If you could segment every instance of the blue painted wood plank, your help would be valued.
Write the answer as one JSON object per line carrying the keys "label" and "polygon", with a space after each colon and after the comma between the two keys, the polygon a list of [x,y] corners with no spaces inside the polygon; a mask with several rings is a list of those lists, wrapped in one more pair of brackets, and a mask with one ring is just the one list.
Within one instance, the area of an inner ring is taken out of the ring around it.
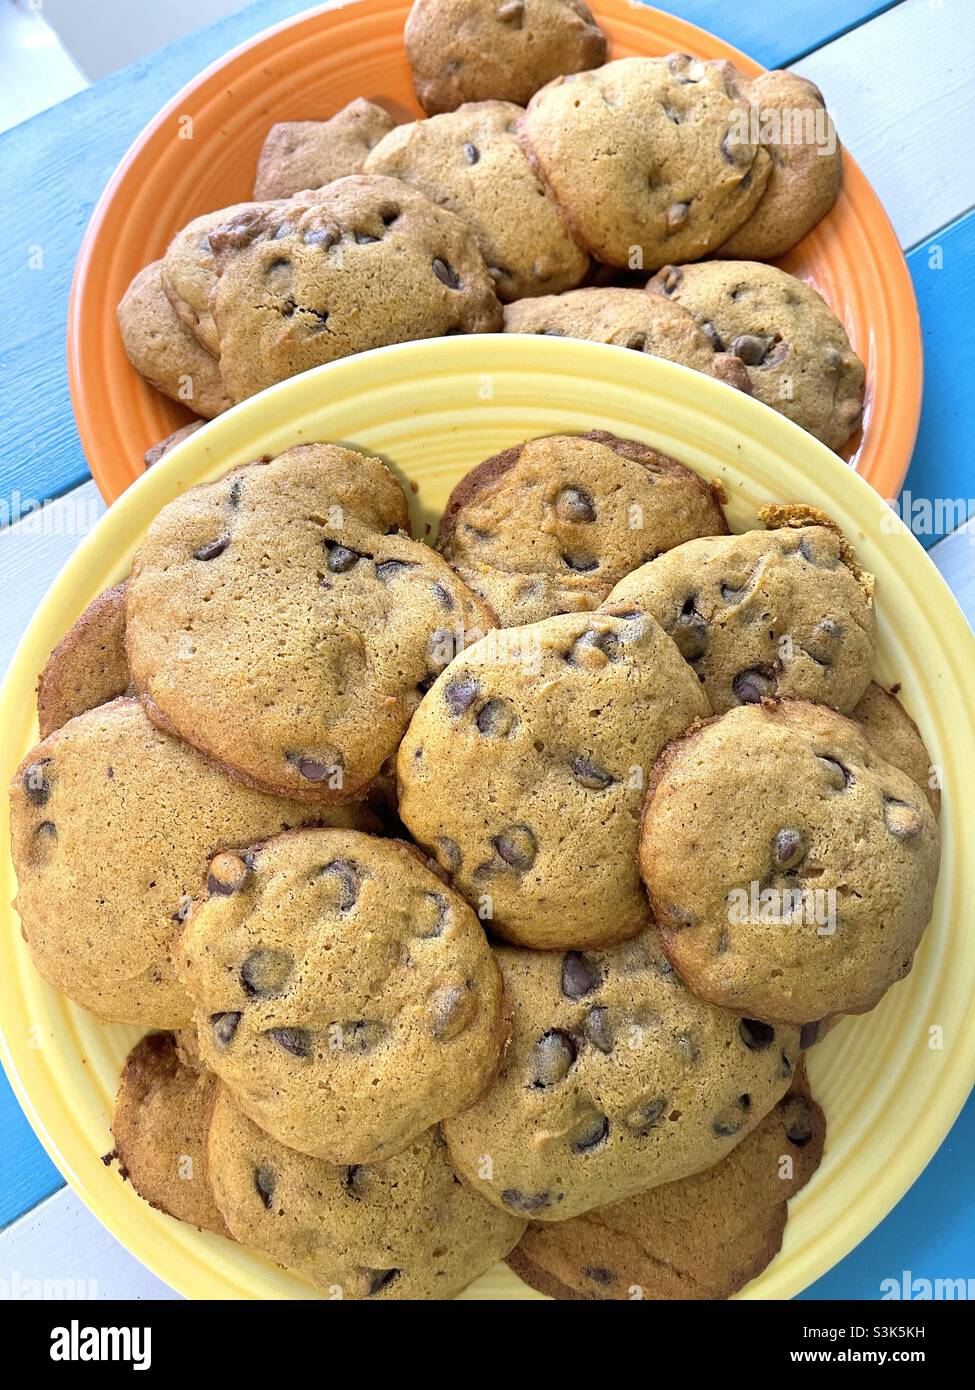
{"label": "blue painted wood plank", "polygon": [[64,1180],[37,1140],[11,1089],[4,1073],[0,1069],[0,1133],[4,1137],[0,1149],[0,1228],[4,1227],[44,1198],[64,1185]]}
{"label": "blue painted wood plank", "polygon": [[975,511],[975,468],[972,461],[972,442],[975,437],[975,396],[965,349],[975,313],[975,210],[935,234],[909,253],[908,260],[921,315],[925,358],[925,386],[919,436],[900,501],[902,518],[911,526],[921,543],[929,547]]}
{"label": "blue painted wood plank", "polygon": [[[97,197],[129,144],[158,109],[203,67],[249,36],[308,7],[305,0],[261,0],[253,5],[118,72],[75,97],[0,136],[0,185],[5,191],[0,213],[0,279],[5,286],[7,311],[0,322],[0,418],[5,423],[0,442],[0,526],[17,516],[24,502],[55,497],[89,476],[72,417],[66,377],[64,330],[69,284],[80,240]],[[768,7],[729,6],[725,0],[676,0],[671,11],[722,36],[769,66],[785,64],[889,6],[874,0],[835,0],[826,7],[817,0],[778,0],[771,18]]]}

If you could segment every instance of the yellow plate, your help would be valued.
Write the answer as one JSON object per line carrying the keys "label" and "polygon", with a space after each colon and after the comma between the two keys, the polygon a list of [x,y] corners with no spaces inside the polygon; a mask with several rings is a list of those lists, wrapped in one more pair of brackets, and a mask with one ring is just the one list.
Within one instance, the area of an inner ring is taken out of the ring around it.
{"label": "yellow plate", "polygon": [[[901,683],[903,701],[920,726],[935,764],[945,769],[942,871],[933,921],[911,973],[870,1016],[844,1022],[810,1053],[810,1076],[830,1119],[827,1152],[819,1173],[794,1203],[782,1253],[743,1296],[782,1299],[798,1292],[848,1252],[902,1196],[940,1144],[968,1093],[975,1068],[975,926],[963,878],[961,833],[975,823],[975,738],[969,713],[975,708],[975,641],[952,597],[924,551],[867,484],[813,438],[762,405],[696,372],[620,348],[545,337],[486,336],[409,343],[343,360],[278,385],[203,428],[128,490],[79,549],[45,598],[16,656],[1,694],[7,779],[37,736],[32,697],[37,674],[56,641],[95,594],[123,577],[152,516],[186,486],[301,441],[329,440],[383,455],[411,492],[416,535],[435,522],[450,489],[465,471],[488,455],[533,435],[604,428],[649,442],[725,485],[732,529],[754,525],[758,507],[769,501],[804,501],[829,511],[853,541],[863,564],[876,575],[879,642],[878,680]],[[0,938],[2,1057],[15,1090],[43,1144],[79,1195],[130,1251],[175,1289],[198,1298],[314,1296],[309,1287],[215,1235],[201,1234],[150,1209],[99,1159],[111,1146],[108,1123],[120,1066],[139,1029],[106,1025],[62,998],[33,971],[15,913],[5,905]],[[474,1285],[465,1297],[534,1297],[501,1266]],[[13,869],[4,850],[0,901],[8,905],[14,893]]]}

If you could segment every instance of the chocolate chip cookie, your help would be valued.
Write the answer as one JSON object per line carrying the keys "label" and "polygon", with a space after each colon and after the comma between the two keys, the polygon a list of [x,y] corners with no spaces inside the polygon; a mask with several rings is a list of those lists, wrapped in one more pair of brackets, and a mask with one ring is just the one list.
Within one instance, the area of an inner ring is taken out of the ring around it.
{"label": "chocolate chip cookie", "polygon": [[691,537],[727,533],[718,491],[677,461],[637,441],[622,439],[601,430],[578,436],[551,436],[531,440],[482,462],[462,479],[450,496],[440,525],[438,548],[469,587],[491,605],[503,627],[513,627],[564,612],[593,610],[606,598],[615,582],[635,567]]}
{"label": "chocolate chip cookie", "polygon": [[209,241],[217,256],[219,276],[210,304],[219,337],[221,372],[235,402],[252,395],[268,385],[338,358],[384,345],[456,333],[497,331],[502,323],[501,308],[471,229],[458,217],[398,180],[365,175],[339,179],[306,198],[268,206],[266,213],[229,238],[211,232]]}
{"label": "chocolate chip cookie", "polygon": [[492,932],[523,945],[548,949],[604,945],[636,934],[650,920],[636,865],[638,822],[650,767],[663,746],[710,709],[698,682],[652,616],[636,622],[587,613],[556,616],[532,625],[491,634],[460,654],[435,682],[414,716],[398,753],[399,815],[415,839],[433,856]]}
{"label": "chocolate chip cookie", "polygon": [[[192,1006],[170,963],[168,946],[211,852],[242,846],[312,818],[321,822],[323,811],[244,789],[187,745],[150,725],[137,699],[122,698],[77,716],[36,746],[22,762],[10,790],[12,852],[18,880],[17,907],[34,964],[42,976],[79,1004],[110,1020],[160,1028],[187,1024]],[[329,813],[332,823],[365,824],[366,812],[341,808]]]}
{"label": "chocolate chip cookie", "polygon": [[219,335],[211,313],[210,303],[218,275],[218,267],[210,237],[218,231],[225,243],[233,237],[247,235],[250,228],[263,226],[263,219],[273,208],[273,204],[252,201],[238,204],[204,214],[192,220],[172,240],[161,262],[161,282],[174,311],[197,340],[216,358],[220,355]]}
{"label": "chocolate chip cookie", "polygon": [[146,1202],[176,1219],[226,1236],[230,1234],[214,1201],[207,1172],[206,1140],[218,1082],[211,1074],[191,1069],[181,1060],[176,1040],[170,1032],[146,1035],[131,1051],[123,1068],[111,1125],[120,1172]]}
{"label": "chocolate chip cookie", "polygon": [[614,1205],[565,1222],[533,1223],[507,1261],[528,1285],[559,1300],[725,1300],[764,1270],[780,1249],[787,1220],[789,1199],[805,1186],[820,1164],[826,1135],[826,1117],[811,1096],[800,1065],[789,1091],[750,1134],[720,1163],[690,1177],[653,1188]]}
{"label": "chocolate chip cookie", "polygon": [[525,146],[561,207],[572,234],[597,260],[611,265],[653,271],[668,262],[695,259],[717,249],[755,211],[768,179],[772,161],[759,143],[739,134],[747,108],[728,88],[719,68],[676,54],[666,58],[627,57],[573,77],[559,77],[532,97],[520,129]]}
{"label": "chocolate chip cookie", "polygon": [[409,518],[402,488],[380,461],[333,445],[315,444],[290,449],[272,461],[251,465],[181,495],[159,512],[136,555],[127,589],[127,650],[132,679],[152,720],[190,742],[245,783],[308,801],[335,802],[361,796],[396,748],[422,694],[469,636],[492,628],[494,617],[434,551],[403,534]]}
{"label": "chocolate chip cookie", "polygon": [[207,351],[179,318],[163,288],[160,261],[149,265],[135,277],[118,307],[118,320],[124,348],[133,367],[160,392],[206,418],[212,418],[226,410],[232,403],[222,378],[217,358]]}
{"label": "chocolate chip cookie", "polygon": [[689,541],[626,576],[614,588],[602,608],[617,615],[651,613],[673,639],[698,675],[715,713],[775,695],[802,697],[850,713],[867,687],[874,650],[873,580],[858,565],[850,547],[826,515],[809,508],[765,508],[759,515],[774,529]]}
{"label": "chocolate chip cookie", "polygon": [[666,297],[688,309],[711,339],[716,350],[732,352],[746,364],[755,396],[836,450],[842,447],[859,425],[863,409],[864,366],[850,345],[845,329],[815,289],[776,267],[749,261],[711,261],[700,265],[666,266],[647,284],[647,291]]}
{"label": "chocolate chip cookie", "polygon": [[422,1300],[451,1298],[510,1251],[525,1229],[525,1221],[487,1204],[454,1174],[441,1133],[434,1128],[415,1138],[402,1152],[381,1162],[337,1166],[284,1147],[252,1123],[237,1106],[227,1088],[221,1086],[210,1127],[209,1148],[213,1187],[227,1223],[240,1242],[306,1279],[331,1299]]}
{"label": "chocolate chip cookie", "polygon": [[464,105],[456,111],[398,127],[376,147],[365,162],[365,172],[392,176],[401,180],[465,220],[472,229],[500,298],[505,301],[570,289],[582,281],[589,266],[589,257],[573,242],[554,202],[549,198],[515,136],[522,108],[507,102],[488,101]]}
{"label": "chocolate chip cookie", "polygon": [[893,691],[889,691],[872,681],[849,715],[860,726],[867,738],[887,761],[907,774],[924,791],[935,817],[939,815],[941,802],[939,772],[934,766],[916,724],[907,713]]}
{"label": "chocolate chip cookie", "polygon": [[505,947],[496,951],[512,1016],[512,1036],[498,1080],[474,1106],[444,1123],[444,1132],[457,1169],[488,1201],[536,1221],[563,1221],[661,1183],[671,1182],[717,1164],[755,1127],[787,1089],[799,1056],[797,1028],[765,1027],[728,1010],[714,1008],[690,994],[668,962],[653,928],[615,948],[562,954]]}
{"label": "chocolate chip cookie", "polygon": [[394,120],[381,106],[358,97],[327,120],[282,122],[271,126],[260,152],[253,191],[253,199],[261,201],[288,198],[297,193],[321,187],[339,178],[362,172],[367,155],[395,126]]}
{"label": "chocolate chip cookie", "polygon": [[555,76],[597,66],[606,60],[606,39],[583,0],[415,0],[405,26],[405,42],[417,98],[428,115],[451,111],[466,102],[496,99],[524,104],[536,90]]}
{"label": "chocolate chip cookie", "polygon": [[204,422],[200,420],[194,420],[174,431],[163,439],[146,450],[144,457],[144,465],[147,470],[160,461],[168,452],[200,429]]}
{"label": "chocolate chip cookie", "polygon": [[922,790],[909,776],[883,759],[857,724],[824,707],[795,699],[739,707],[685,735],[666,748],[652,774],[640,840],[640,867],[668,956],[695,995],[761,1020],[801,1022],[872,1009],[890,985],[909,972],[916,947],[930,919],[939,862],[938,824]]}
{"label": "chocolate chip cookie", "polygon": [[727,63],[725,69],[731,89],[750,105],[750,125],[759,130],[761,142],[772,160],[771,172],[762,199],[749,218],[720,249],[719,255],[754,260],[771,260],[788,252],[830,211],[839,193],[842,176],[842,151],[819,88],[793,72],[774,70],[750,80]]}
{"label": "chocolate chip cookie", "polygon": [[740,359],[729,353],[719,352],[689,313],[670,301],[643,293],[641,289],[615,286],[582,288],[562,294],[522,300],[504,308],[504,332],[572,337],[612,344],[664,358],[714,376],[751,395],[749,373]]}
{"label": "chocolate chip cookie", "polygon": [[482,929],[473,911],[432,872],[414,846],[350,831],[301,829],[238,854],[218,854],[210,863],[205,896],[195,903],[175,950],[181,976],[192,998],[202,1061],[228,1085],[244,1113],[287,1147],[338,1163],[369,1163],[395,1155],[430,1126],[474,1101],[494,1075],[506,1033],[500,977]]}
{"label": "chocolate chip cookie", "polygon": [[39,678],[37,696],[39,732],[42,740],[77,715],[125,694],[130,684],[125,649],[125,585],[120,584],[103,592],[92,601],[53,650]]}

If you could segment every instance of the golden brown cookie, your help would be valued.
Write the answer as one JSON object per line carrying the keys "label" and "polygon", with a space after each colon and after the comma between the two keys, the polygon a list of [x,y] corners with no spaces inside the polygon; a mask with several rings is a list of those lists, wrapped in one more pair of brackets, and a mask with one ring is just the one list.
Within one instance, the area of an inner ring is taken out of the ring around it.
{"label": "golden brown cookie", "polygon": [[715,713],[775,695],[801,697],[850,713],[869,683],[875,636],[872,577],[861,570],[850,547],[826,515],[809,508],[765,508],[760,518],[776,529],[688,541],[627,575],[612,590],[602,609],[618,615],[650,613],[672,637],[699,677]]}
{"label": "golden brown cookie", "polygon": [[813,287],[778,268],[752,261],[717,260],[695,265],[667,265],[647,284],[648,291],[668,298],[688,309],[711,339],[716,350],[736,354],[748,368],[754,395],[834,449],[841,448],[861,422],[865,376],[863,364],[852,349],[843,325]]}
{"label": "golden brown cookie", "polygon": [[[122,698],[77,716],[36,746],[22,762],[10,790],[12,854],[19,884],[16,904],[34,964],[43,977],[76,1002],[109,1020],[162,1028],[187,1024],[191,1004],[169,960],[169,945],[211,853],[244,845],[310,819],[323,820],[322,810],[253,792],[239,785],[185,744],[150,725],[138,700]],[[369,824],[360,810],[338,808],[327,816],[334,824]]]}
{"label": "golden brown cookie", "polygon": [[788,1215],[788,1200],[806,1185],[820,1164],[826,1135],[826,1117],[811,1096],[800,1065],[790,1089],[758,1126],[726,1157],[712,1167],[680,1181],[659,1185],[613,1206],[598,1209],[564,1223],[533,1223],[507,1261],[528,1285],[561,1300],[691,1300],[728,1298],[764,1270],[780,1249]]}
{"label": "golden brown cookie", "polygon": [[220,1086],[209,1134],[210,1165],[216,1198],[234,1235],[245,1245],[311,1282],[329,1299],[426,1300],[451,1298],[510,1251],[525,1229],[525,1221],[487,1204],[455,1175],[439,1129],[427,1130],[397,1155],[379,1163],[336,1166],[282,1146],[245,1117],[225,1086]]}
{"label": "golden brown cookie", "polygon": [[647,445],[600,431],[574,436],[551,436],[530,440],[480,463],[452,491],[439,527],[438,548],[464,581],[492,607],[503,627],[514,627],[565,612],[592,610],[607,597],[613,585],[635,567],[691,537],[727,533],[717,491],[691,470]]}
{"label": "golden brown cookie", "polygon": [[194,420],[174,431],[164,439],[149,448],[144,455],[144,465],[147,470],[160,461],[171,449],[202,428],[204,422],[200,420]]}
{"label": "golden brown cookie", "polygon": [[938,773],[924,744],[917,726],[904,709],[893,690],[889,691],[872,681],[849,716],[861,726],[867,738],[887,761],[907,774],[924,791],[935,817],[939,815],[941,798]]}
{"label": "golden brown cookie", "polygon": [[502,326],[501,307],[471,229],[458,217],[397,180],[366,175],[344,178],[290,202],[266,205],[265,213],[227,235],[217,228],[208,238],[217,258],[219,277],[210,303],[220,340],[222,373],[235,402],[267,386],[321,364],[387,344],[459,333],[496,331]]}
{"label": "golden brown cookie", "polygon": [[349,831],[305,829],[271,839],[239,855],[219,854],[210,863],[205,895],[195,903],[175,950],[180,975],[192,998],[202,1062],[227,1084],[244,1113],[287,1147],[338,1163],[370,1163],[392,1156],[433,1125],[476,1100],[497,1068],[506,1033],[500,977],[481,926],[472,910],[443,884],[412,845]]}
{"label": "golden brown cookie", "polygon": [[161,284],[178,317],[208,352],[218,359],[220,354],[219,336],[211,313],[210,302],[217,280],[218,268],[209,235],[219,229],[225,241],[234,234],[244,235],[255,222],[259,223],[274,204],[263,202],[245,202],[206,213],[190,221],[172,240],[161,263]]}
{"label": "golden brown cookie", "polygon": [[362,172],[367,155],[396,126],[393,118],[381,107],[362,98],[356,98],[327,120],[282,122],[271,126],[260,152],[252,197],[259,201],[288,198],[301,191],[319,188],[339,178]]}
{"label": "golden brown cookie", "polygon": [[118,319],[125,351],[134,368],[163,394],[187,406],[201,416],[212,418],[229,408],[231,401],[224,384],[217,359],[201,345],[177,315],[162,286],[160,261],[149,265],[135,277],[118,307]]}
{"label": "golden brown cookie", "polygon": [[469,223],[502,302],[570,289],[581,282],[589,266],[589,257],[572,240],[555,204],[547,195],[517,139],[516,131],[522,108],[507,102],[491,101],[463,105],[459,110],[398,127],[382,141],[366,159],[365,172],[397,177]]}
{"label": "golden brown cookie", "polygon": [[39,735],[42,740],[77,715],[125,694],[130,684],[125,649],[125,583],[106,590],[92,601],[53,650],[38,680],[37,695]]}
{"label": "golden brown cookie", "polygon": [[561,1222],[661,1183],[676,1181],[720,1162],[756,1126],[789,1086],[800,1052],[796,1027],[767,1028],[693,997],[665,957],[657,933],[652,927],[635,939],[607,949],[562,953],[505,947],[496,950],[512,1018],[512,1034],[497,1081],[476,1104],[443,1124],[456,1169],[486,1198],[507,1210],[543,1222]]}
{"label": "golden brown cookie", "polygon": [[207,1135],[218,1083],[213,1075],[192,1069],[181,1060],[176,1040],[171,1033],[147,1034],[131,1051],[123,1067],[111,1124],[120,1171],[140,1197],[154,1207],[179,1220],[229,1237],[230,1233],[214,1201],[207,1173]]}
{"label": "golden brown cookie", "polygon": [[719,68],[676,54],[666,58],[627,57],[575,76],[557,78],[532,98],[520,128],[525,145],[561,208],[574,237],[601,263],[651,271],[670,261],[693,260],[717,249],[755,210],[767,182],[772,161],[757,142],[735,137],[746,105],[730,91]]}
{"label": "golden brown cookie", "polygon": [[523,945],[547,949],[596,947],[637,934],[650,919],[636,864],[639,817],[650,768],[663,746],[710,710],[699,683],[652,616],[637,622],[586,613],[556,616],[528,626],[493,633],[463,651],[438,678],[414,716],[398,752],[399,814],[415,839],[436,858],[456,889],[473,905],[492,932]]}
{"label": "golden brown cookie", "polygon": [[821,93],[813,83],[795,73],[780,70],[766,72],[750,81],[728,63],[725,67],[731,89],[749,104],[749,118],[742,128],[759,132],[760,141],[771,157],[772,168],[763,196],[751,216],[718,251],[721,256],[770,261],[790,250],[830,211],[839,193],[842,176],[842,152],[833,123],[826,110]]}
{"label": "golden brown cookie", "polygon": [[335,802],[361,796],[395,750],[423,692],[468,636],[491,629],[494,617],[431,548],[407,538],[407,504],[400,485],[380,461],[329,444],[294,447],[273,460],[235,470],[219,481],[191,489],[167,505],[154,520],[136,556],[127,589],[127,648],[132,679],[152,720],[190,742],[245,783],[310,801]]}
{"label": "golden brown cookie", "polygon": [[467,101],[504,100],[524,104],[536,90],[555,76],[597,66],[606,59],[606,39],[583,0],[415,0],[404,29],[406,48],[418,100],[428,114],[452,111]]}
{"label": "golden brown cookie", "polygon": [[645,294],[641,289],[615,286],[581,288],[562,294],[522,300],[504,308],[504,332],[572,337],[617,345],[677,362],[713,376],[751,395],[752,387],[746,366],[733,354],[718,351],[690,314],[668,300]]}
{"label": "golden brown cookie", "polygon": [[691,990],[704,999],[759,1020],[804,1023],[838,1013],[859,1013],[872,1008],[891,985],[908,973],[918,944],[931,916],[940,852],[937,822],[918,784],[879,755],[860,726],[824,706],[793,699],[742,706],[696,728],[665,749],[652,773],[640,839],[640,866],[667,954]]}

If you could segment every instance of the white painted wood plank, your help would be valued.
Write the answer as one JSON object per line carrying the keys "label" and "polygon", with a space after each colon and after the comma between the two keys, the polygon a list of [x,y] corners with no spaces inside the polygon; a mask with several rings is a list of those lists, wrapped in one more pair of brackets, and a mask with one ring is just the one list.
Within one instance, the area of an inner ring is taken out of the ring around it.
{"label": "white painted wood plank", "polygon": [[975,205],[975,160],[972,156],[971,133],[975,112],[973,69],[975,62],[975,3],[971,0],[906,0],[901,4],[820,49],[796,64],[794,69],[820,86],[841,138],[864,171],[884,205],[904,248],[912,247]]}
{"label": "white painted wood plank", "polygon": [[174,1300],[181,1297],[132,1257],[69,1189],[61,1190],[8,1227],[0,1236],[0,1300],[40,1299],[53,1300]]}
{"label": "white painted wood plank", "polygon": [[971,626],[975,629],[975,518],[974,516],[950,535],[932,547],[929,554],[951,589]]}

